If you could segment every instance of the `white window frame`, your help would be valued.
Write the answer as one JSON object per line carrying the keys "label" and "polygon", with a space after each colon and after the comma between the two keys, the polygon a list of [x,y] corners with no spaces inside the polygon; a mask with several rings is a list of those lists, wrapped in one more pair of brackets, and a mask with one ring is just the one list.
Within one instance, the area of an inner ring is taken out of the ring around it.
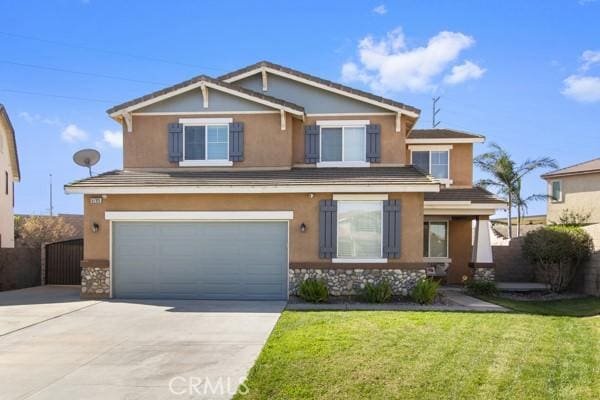
{"label": "white window frame", "polygon": [[[556,179],[551,181],[550,180],[549,191],[550,199],[552,203],[559,203],[563,202],[563,181],[560,179]],[[559,196],[556,200],[554,197],[553,188],[554,183],[558,183],[560,191],[559,192]]]}
{"label": "white window frame", "polygon": [[451,260],[449,257],[449,244],[450,240],[449,221],[440,219],[429,219],[424,221],[424,224],[437,223],[446,225],[446,257],[434,257],[430,256],[431,244],[431,230],[428,231],[429,233],[427,237],[428,242],[427,243],[427,255],[424,256],[425,261],[437,261],[450,262]]}
{"label": "white window frame", "polygon": [[411,146],[410,157],[410,164],[413,165],[413,152],[428,152],[429,156],[429,169],[428,174],[431,175],[431,168],[432,160],[431,156],[432,152],[447,152],[448,156],[447,172],[448,178],[437,178],[440,182],[444,184],[449,185],[453,183],[453,181],[450,177],[451,152],[451,148],[418,148]]}
{"label": "white window frame", "polygon": [[[232,166],[233,162],[229,160],[229,124],[233,120],[230,118],[183,118],[178,121],[183,124],[183,160],[179,162],[179,166]],[[205,134],[204,138],[205,144],[205,160],[186,160],[185,151],[186,153],[185,136],[187,127],[192,127],[195,126],[205,126]],[[227,143],[226,147],[227,153],[225,159],[213,160],[208,160],[208,126],[225,126],[227,130]]]}
{"label": "white window frame", "polygon": [[337,214],[336,225],[336,257],[332,259],[332,263],[387,263],[388,259],[383,257],[383,217],[384,219],[383,210],[383,200],[338,200],[338,206],[340,202],[341,203],[378,203],[380,207],[381,222],[380,239],[381,244],[380,249],[380,257],[368,258],[359,258],[339,257],[337,253],[339,246],[339,213]]}
{"label": "white window frame", "polygon": [[[319,162],[317,163],[317,167],[369,167],[370,163],[366,161],[366,127],[371,122],[367,120],[350,120],[346,121],[342,120],[326,120],[316,122],[319,127]],[[342,161],[321,161],[322,157],[322,151],[323,147],[322,142],[322,128],[342,128]],[[362,161],[345,161],[345,151],[344,147],[345,141],[345,128],[363,128],[364,132],[362,139],[362,141],[364,152]]]}

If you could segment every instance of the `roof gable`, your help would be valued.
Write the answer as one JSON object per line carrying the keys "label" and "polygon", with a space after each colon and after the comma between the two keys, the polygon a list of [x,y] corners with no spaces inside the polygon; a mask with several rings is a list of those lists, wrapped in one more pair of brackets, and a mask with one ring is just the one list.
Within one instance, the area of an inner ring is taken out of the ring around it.
{"label": "roof gable", "polygon": [[[302,105],[305,109],[307,114],[332,113],[367,114],[387,113],[394,114],[390,110],[368,103],[312,86],[274,74],[268,74],[268,90],[263,92],[276,97],[286,99],[294,103]],[[236,85],[258,92],[262,91],[262,74],[259,72],[253,75],[235,82]]]}
{"label": "roof gable", "polygon": [[[270,107],[276,109],[289,112],[296,115],[304,115],[304,108],[290,102],[256,92],[220,81],[204,75],[200,75],[191,79],[118,105],[107,110],[111,117],[116,118],[123,114],[132,112],[148,106],[193,90],[204,87],[222,92]],[[210,105],[210,93],[208,96]]]}
{"label": "roof gable", "polygon": [[266,61],[262,61],[257,63],[218,77],[220,80],[230,83],[234,83],[248,77],[265,71],[268,73],[280,76],[300,82],[310,86],[318,87],[327,91],[349,97],[393,111],[402,113],[416,118],[420,115],[420,110],[414,107],[389,99],[343,85],[276,64]]}
{"label": "roof gable", "polygon": [[198,112],[237,112],[260,111],[269,111],[274,109],[263,104],[216,90],[211,91],[208,95],[209,100],[207,106],[203,108],[203,95],[200,87],[160,101],[139,109],[134,112],[139,113],[175,113]]}
{"label": "roof gable", "polygon": [[600,157],[595,159],[573,165],[560,169],[552,171],[541,176],[546,179],[555,177],[571,175],[577,175],[595,173],[600,173]]}
{"label": "roof gable", "polygon": [[12,173],[13,177],[16,181],[20,181],[20,169],[16,142],[16,138],[15,134],[14,129],[4,106],[0,103],[0,130],[5,131],[8,151],[10,157]]}

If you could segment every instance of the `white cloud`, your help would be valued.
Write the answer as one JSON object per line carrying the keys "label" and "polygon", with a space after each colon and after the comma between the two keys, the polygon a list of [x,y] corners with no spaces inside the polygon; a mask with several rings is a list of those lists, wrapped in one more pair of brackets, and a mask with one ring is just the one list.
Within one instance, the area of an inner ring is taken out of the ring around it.
{"label": "white cloud", "polygon": [[582,53],[581,59],[583,63],[580,68],[581,71],[586,71],[596,64],[600,64],[600,51],[597,51],[587,50]]}
{"label": "white cloud", "polygon": [[443,31],[430,38],[426,46],[412,48],[408,48],[402,28],[396,28],[378,41],[371,36],[367,36],[359,42],[358,49],[360,66],[353,62],[346,63],[342,67],[342,79],[346,81],[359,81],[368,85],[375,91],[380,92],[409,90],[415,92],[421,92],[433,90],[437,85],[436,78],[450,67],[459,57],[462,51],[472,46],[476,42],[473,38],[462,33]]}
{"label": "white cloud", "polygon": [[123,146],[123,139],[122,132],[118,131],[104,130],[103,135],[103,141],[105,142],[112,147],[117,148],[122,148]]}
{"label": "white cloud", "polygon": [[384,4],[381,4],[373,9],[372,11],[377,14],[382,15],[386,14],[387,12],[387,10]]}
{"label": "white cloud", "polygon": [[564,87],[561,93],[566,96],[580,102],[588,103],[600,101],[600,77],[587,76],[575,75],[571,75],[563,81]]}
{"label": "white cloud", "polygon": [[41,122],[42,123],[47,125],[63,127],[64,126],[63,122],[57,117],[46,117],[42,115],[37,113],[33,114],[26,111],[18,113],[19,116],[30,124]]}
{"label": "white cloud", "polygon": [[74,124],[68,124],[61,134],[61,138],[65,141],[71,143],[85,140],[89,137],[88,133]]}
{"label": "white cloud", "polygon": [[453,66],[450,74],[446,75],[444,78],[444,82],[451,85],[458,84],[466,81],[472,79],[477,79],[481,78],[486,71],[486,69],[480,67],[474,63],[468,60],[463,63],[464,64]]}

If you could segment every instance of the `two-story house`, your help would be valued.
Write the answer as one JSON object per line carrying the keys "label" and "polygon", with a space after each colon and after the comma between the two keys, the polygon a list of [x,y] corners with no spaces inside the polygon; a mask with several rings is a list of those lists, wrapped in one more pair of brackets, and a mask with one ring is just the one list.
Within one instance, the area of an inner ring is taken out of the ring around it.
{"label": "two-story house", "polygon": [[589,215],[588,223],[600,223],[600,158],[573,165],[543,174],[542,178],[546,180],[548,187],[547,210],[547,221],[551,223],[554,222],[559,222],[559,219],[564,212],[570,212],[577,213],[581,215]]}
{"label": "two-story house", "polygon": [[483,142],[484,137],[446,129],[422,130],[413,129],[421,112],[416,108],[268,62],[260,62],[217,78],[200,76],[108,109],[108,114],[123,126],[123,170],[113,171],[66,185],[66,193],[84,193],[84,254],[81,295],[88,297],[196,298],[207,299],[286,299],[305,277],[325,278],[333,294],[356,293],[368,279],[388,279],[397,294],[405,293],[425,274],[446,275],[449,282],[458,283],[463,275],[474,274],[481,279],[494,277],[487,218],[504,204],[489,193],[472,185],[473,144]]}
{"label": "two-story house", "polygon": [[15,244],[14,237],[14,181],[18,182],[20,178],[20,174],[18,157],[15,134],[14,130],[4,105],[0,104],[0,248],[13,248]]}

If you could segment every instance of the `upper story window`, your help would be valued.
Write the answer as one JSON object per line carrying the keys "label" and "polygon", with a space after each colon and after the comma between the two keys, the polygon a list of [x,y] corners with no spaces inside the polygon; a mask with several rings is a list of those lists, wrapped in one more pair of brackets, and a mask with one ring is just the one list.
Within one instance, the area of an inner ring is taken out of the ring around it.
{"label": "upper story window", "polygon": [[224,121],[217,119],[212,120],[208,119],[204,120],[199,119],[195,121],[193,119],[184,124],[183,135],[183,160],[179,164],[183,166],[224,166],[233,165],[229,158],[229,124]]}
{"label": "upper story window", "polygon": [[556,180],[551,182],[551,198],[553,202],[561,202],[562,200],[562,185],[560,180]]}
{"label": "upper story window", "polygon": [[411,153],[413,165],[423,171],[441,180],[449,180],[449,150],[413,150]]}
{"label": "upper story window", "polygon": [[320,161],[317,166],[367,166],[370,164],[366,160],[366,127],[370,121],[359,121],[349,120],[347,121],[317,121],[317,124],[320,128]]}

